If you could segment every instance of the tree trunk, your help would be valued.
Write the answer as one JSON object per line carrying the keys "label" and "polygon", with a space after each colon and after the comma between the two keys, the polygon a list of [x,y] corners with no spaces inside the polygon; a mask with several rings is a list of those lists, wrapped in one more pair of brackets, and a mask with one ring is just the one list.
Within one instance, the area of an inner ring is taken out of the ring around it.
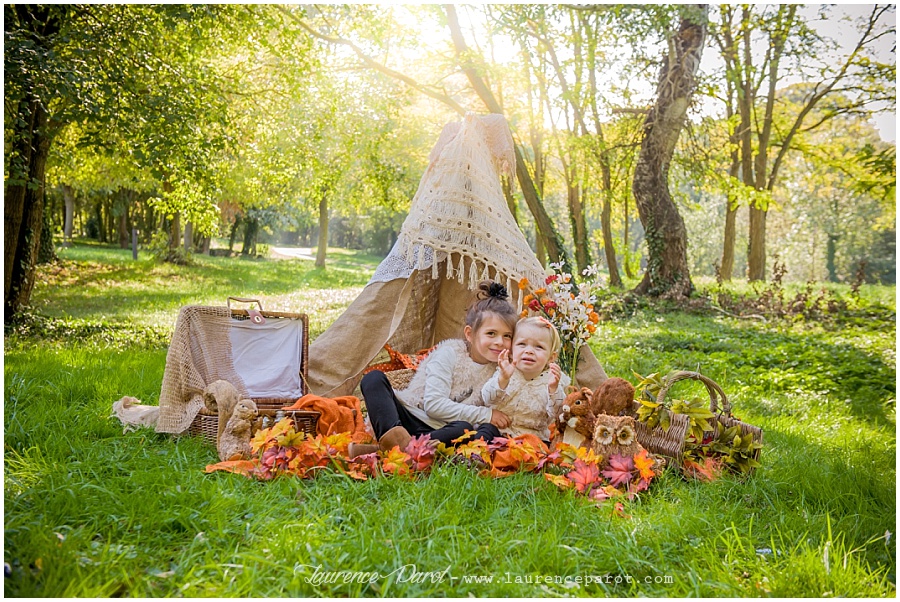
{"label": "tree trunk", "polygon": [[579,274],[583,272],[591,262],[584,206],[582,200],[581,189],[577,182],[569,181],[567,184],[567,193],[568,205],[572,227],[572,233],[576,259]]}
{"label": "tree trunk", "polygon": [[839,236],[835,234],[828,234],[826,244],[826,264],[829,282],[838,282],[836,267],[836,244]]}
{"label": "tree trunk", "polygon": [[193,249],[193,227],[191,222],[187,221],[185,226],[184,233],[184,249],[186,253],[191,253]]}
{"label": "tree trunk", "polygon": [[129,246],[129,234],[127,226],[127,209],[124,209],[122,214],[118,216],[118,242],[121,249],[127,249]]}
{"label": "tree trunk", "polygon": [[243,218],[244,228],[244,239],[241,254],[243,256],[249,256],[256,244],[256,240],[258,229],[258,220],[254,218]]}
{"label": "tree trunk", "polygon": [[28,304],[34,283],[34,274],[43,223],[44,197],[44,172],[52,136],[46,131],[49,117],[38,100],[26,104],[24,108],[28,117],[23,128],[16,132],[12,145],[13,153],[20,158],[23,172],[20,178],[8,181],[5,191],[4,209],[5,299],[4,316],[6,320],[12,319],[22,307]]}
{"label": "tree trunk", "polygon": [[765,250],[766,228],[766,210],[751,205],[749,209],[749,233],[748,256],[748,281],[759,281],[765,279]]}
{"label": "tree trunk", "polygon": [[660,73],[656,102],[647,115],[643,127],[644,133],[632,187],[648,245],[648,265],[642,281],[635,289],[635,293],[676,298],[687,296],[693,291],[686,255],[687,242],[685,225],[669,193],[668,184],[669,167],[693,92],[705,38],[708,6],[699,4],[701,15],[692,20],[685,14]]}
{"label": "tree trunk", "polygon": [[518,224],[517,207],[516,201],[512,191],[512,185],[508,178],[501,178],[503,191],[507,204],[509,210],[516,224]]}
{"label": "tree trunk", "polygon": [[[734,263],[734,255],[736,236],[736,214],[738,209],[738,205],[736,199],[732,199],[730,193],[727,201],[725,221],[725,226],[723,238],[723,249],[719,272],[719,278],[723,281],[731,281],[733,273]],[[732,155],[732,162],[729,171],[730,178],[736,178],[740,170],[740,161],[738,155],[736,136],[732,136],[732,143],[736,145]]]}
{"label": "tree trunk", "polygon": [[181,239],[180,212],[175,212],[171,225],[169,241],[169,248],[173,250],[176,249],[180,245]]}
{"label": "tree trunk", "polygon": [[630,225],[628,206],[628,193],[626,189],[624,196],[624,218],[623,251],[624,261],[623,261],[625,272],[628,278],[635,278],[631,268],[631,253],[629,245],[629,223]]}
{"label": "tree trunk", "polygon": [[73,230],[75,209],[74,190],[68,185],[63,185],[62,190],[65,208],[64,235],[64,239],[63,246],[67,247],[72,245]]}
{"label": "tree trunk", "polygon": [[601,212],[601,228],[604,244],[604,252],[607,265],[609,272],[609,286],[622,287],[622,281],[619,273],[613,239],[611,224],[611,215],[612,211],[610,199],[612,191],[606,188],[603,192],[603,200]]}
{"label": "tree trunk", "polygon": [[235,242],[238,228],[242,219],[239,214],[235,216],[235,220],[231,226],[229,242],[229,255],[233,254],[233,249]]}
{"label": "tree trunk", "polygon": [[320,268],[325,267],[326,256],[328,240],[328,222],[327,193],[323,193],[319,205],[319,233],[317,251],[315,266]]}

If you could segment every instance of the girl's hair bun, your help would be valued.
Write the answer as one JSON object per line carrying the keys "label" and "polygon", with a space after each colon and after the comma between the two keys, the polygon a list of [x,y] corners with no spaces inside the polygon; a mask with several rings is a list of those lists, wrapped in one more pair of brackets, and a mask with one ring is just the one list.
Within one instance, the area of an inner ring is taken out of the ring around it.
{"label": "girl's hair bun", "polygon": [[487,280],[486,280],[479,283],[477,297],[479,300],[483,300],[491,298],[497,298],[501,300],[509,300],[509,295],[507,289],[499,283]]}

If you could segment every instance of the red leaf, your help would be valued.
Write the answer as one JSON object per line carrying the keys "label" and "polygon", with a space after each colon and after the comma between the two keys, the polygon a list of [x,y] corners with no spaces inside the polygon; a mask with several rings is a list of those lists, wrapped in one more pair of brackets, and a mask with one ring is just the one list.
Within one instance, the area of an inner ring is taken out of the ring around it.
{"label": "red leaf", "polygon": [[590,488],[599,481],[599,471],[596,465],[586,463],[580,460],[575,460],[573,469],[565,475],[566,477],[573,482],[578,492],[582,493],[589,492]]}
{"label": "red leaf", "polygon": [[410,456],[413,471],[425,471],[429,470],[434,460],[437,441],[432,440],[429,435],[422,435],[417,437],[412,438],[406,449],[406,453]]}
{"label": "red leaf", "polygon": [[609,479],[611,484],[617,487],[621,485],[629,483],[633,478],[632,472],[635,468],[632,458],[619,455],[610,456],[609,463],[609,468],[601,472],[603,476]]}

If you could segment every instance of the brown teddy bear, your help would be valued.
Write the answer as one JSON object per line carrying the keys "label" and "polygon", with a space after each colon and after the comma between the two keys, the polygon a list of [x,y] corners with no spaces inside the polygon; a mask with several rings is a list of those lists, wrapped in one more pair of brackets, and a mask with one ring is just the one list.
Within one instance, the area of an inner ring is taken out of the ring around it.
{"label": "brown teddy bear", "polygon": [[234,408],[231,416],[217,442],[217,450],[221,461],[247,459],[251,454],[250,440],[251,436],[251,427],[258,412],[256,404],[250,399],[241,399]]}
{"label": "brown teddy bear", "polygon": [[573,392],[566,396],[561,412],[557,419],[557,434],[554,440],[554,444],[561,442],[578,447],[590,447],[594,429],[595,415],[592,409],[591,399],[593,394],[590,389],[583,387],[581,389]]}
{"label": "brown teddy bear", "polygon": [[612,416],[618,416],[628,411],[632,406],[635,390],[632,384],[625,379],[613,377],[606,380],[594,391],[591,404],[592,411],[596,415],[606,414]]}

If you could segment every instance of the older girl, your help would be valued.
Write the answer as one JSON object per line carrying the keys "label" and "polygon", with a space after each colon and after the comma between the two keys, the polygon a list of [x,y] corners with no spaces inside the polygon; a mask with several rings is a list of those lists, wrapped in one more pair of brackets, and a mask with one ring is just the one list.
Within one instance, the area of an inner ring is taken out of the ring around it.
{"label": "older girl", "polygon": [[502,352],[509,351],[517,318],[515,310],[509,302],[507,290],[497,283],[485,281],[480,284],[475,301],[470,305],[465,318],[464,339],[451,339],[442,342],[423,360],[408,387],[400,391],[393,389],[385,375],[379,371],[369,372],[363,379],[360,386],[378,445],[351,445],[349,452],[351,457],[381,449],[387,451],[396,445],[404,450],[412,437],[425,434],[448,445],[479,423],[478,436],[489,439],[499,433],[498,429],[509,427],[509,417],[503,412],[480,405],[481,388],[494,372]]}

